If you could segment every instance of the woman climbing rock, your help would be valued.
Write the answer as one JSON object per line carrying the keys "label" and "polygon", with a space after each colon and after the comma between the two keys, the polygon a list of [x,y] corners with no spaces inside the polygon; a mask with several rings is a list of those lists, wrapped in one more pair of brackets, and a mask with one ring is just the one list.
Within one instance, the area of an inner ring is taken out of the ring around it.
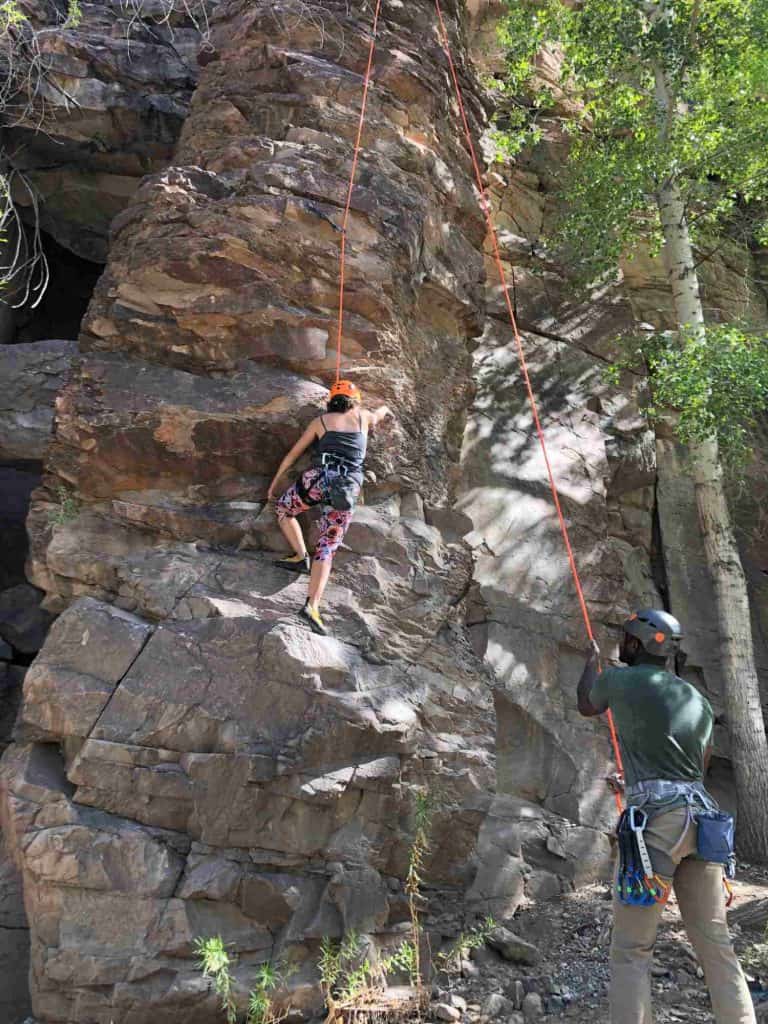
{"label": "woman climbing rock", "polygon": [[[300,613],[314,631],[322,635],[328,634],[318,610],[331,570],[333,558],[347,531],[362,484],[369,430],[393,414],[386,405],[372,411],[361,409],[362,393],[350,380],[339,380],[331,387],[326,414],[313,420],[282,461],[269,488],[268,497],[273,501],[280,479],[310,446],[314,445],[313,463],[277,501],[276,511],[280,527],[295,554],[278,560],[276,564],[292,571],[310,573],[308,598]],[[310,559],[301,529],[295,517],[317,504],[323,506],[318,539],[310,569]]]}

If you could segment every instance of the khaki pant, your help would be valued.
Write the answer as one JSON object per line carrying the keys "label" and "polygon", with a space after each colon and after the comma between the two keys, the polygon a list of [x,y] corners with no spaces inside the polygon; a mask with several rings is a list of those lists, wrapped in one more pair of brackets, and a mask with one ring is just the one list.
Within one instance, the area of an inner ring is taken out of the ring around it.
{"label": "khaki pant", "polygon": [[[675,893],[686,930],[704,972],[717,1024],[755,1024],[756,1019],[752,1001],[738,961],[734,953],[726,922],[725,899],[721,866],[693,859],[690,855],[696,851],[696,824],[691,824],[685,837],[676,847],[686,823],[686,808],[678,808],[652,818],[645,833],[646,842],[656,870],[668,882],[672,876]],[[650,967],[657,930],[663,908],[660,904],[647,907],[623,905],[614,894],[614,922],[611,952],[611,1024],[652,1024]]]}

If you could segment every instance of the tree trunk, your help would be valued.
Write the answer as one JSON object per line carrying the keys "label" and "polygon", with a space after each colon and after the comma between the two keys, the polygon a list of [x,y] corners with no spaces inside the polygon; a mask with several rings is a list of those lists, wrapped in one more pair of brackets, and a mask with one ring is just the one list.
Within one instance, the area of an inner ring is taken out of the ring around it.
{"label": "tree trunk", "polygon": [[[738,848],[742,856],[755,862],[768,860],[768,747],[755,662],[747,588],[728,508],[716,439],[690,445],[696,500],[708,568],[715,591],[723,687],[739,806]],[[656,195],[665,244],[664,254],[678,328],[704,335],[704,316],[684,202],[672,173],[661,185]],[[662,137],[666,132],[675,109],[671,87],[661,66],[653,68]]]}

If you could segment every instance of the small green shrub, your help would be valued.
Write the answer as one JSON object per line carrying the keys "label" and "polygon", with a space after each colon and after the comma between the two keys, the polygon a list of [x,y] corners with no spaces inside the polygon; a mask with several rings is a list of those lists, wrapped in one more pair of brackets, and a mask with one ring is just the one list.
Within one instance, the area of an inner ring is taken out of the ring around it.
{"label": "small green shrub", "polygon": [[[211,979],[220,1002],[227,1024],[238,1024],[238,1012],[233,990],[233,980],[231,970],[234,960],[227,951],[220,935],[207,938],[198,938],[195,942],[195,951],[198,957],[198,966],[204,976]],[[244,1020],[245,1024],[279,1024],[284,1015],[279,1013],[273,1004],[271,994],[284,979],[284,975],[272,963],[264,963],[258,969],[254,986],[249,994],[247,1011]]]}
{"label": "small green shrub", "polygon": [[50,525],[63,525],[76,519],[80,510],[80,505],[78,499],[73,493],[68,491],[63,485],[59,484],[57,490],[58,504],[56,508],[49,513],[48,519]]}
{"label": "small green shrub", "polygon": [[409,857],[409,864],[405,886],[408,902],[412,929],[411,940],[414,952],[414,961],[411,982],[419,991],[419,1003],[423,1002],[423,994],[421,990],[421,927],[420,916],[424,901],[421,889],[423,882],[422,873],[426,857],[429,851],[433,818],[436,806],[436,797],[428,791],[416,792],[414,811],[414,830]]}
{"label": "small green shrub", "polygon": [[496,921],[488,915],[481,924],[467,931],[461,933],[448,949],[438,953],[435,959],[435,965],[439,970],[449,974],[458,970],[462,960],[466,959],[471,950],[482,947],[485,943],[487,938],[496,926]]}
{"label": "small green shrub", "polygon": [[322,940],[320,958],[318,963],[322,990],[328,1006],[330,1017],[336,1017],[338,1011],[384,1001],[389,978],[395,973],[405,973],[415,985],[416,949],[411,941],[402,942],[393,953],[375,962],[369,960],[360,937],[355,931],[349,931],[338,944],[326,937]]}
{"label": "small green shrub", "polygon": [[64,27],[73,29],[78,27],[82,20],[82,13],[80,0],[68,0],[67,11],[67,15]]}

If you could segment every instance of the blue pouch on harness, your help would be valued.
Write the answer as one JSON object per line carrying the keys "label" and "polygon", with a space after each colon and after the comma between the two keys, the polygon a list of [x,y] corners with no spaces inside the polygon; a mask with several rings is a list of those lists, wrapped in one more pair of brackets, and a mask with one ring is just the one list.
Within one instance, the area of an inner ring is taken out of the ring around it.
{"label": "blue pouch on harness", "polygon": [[726,865],[731,873],[734,867],[734,820],[732,816],[718,811],[700,811],[695,816],[698,828],[697,835],[697,854],[700,859],[710,862]]}

